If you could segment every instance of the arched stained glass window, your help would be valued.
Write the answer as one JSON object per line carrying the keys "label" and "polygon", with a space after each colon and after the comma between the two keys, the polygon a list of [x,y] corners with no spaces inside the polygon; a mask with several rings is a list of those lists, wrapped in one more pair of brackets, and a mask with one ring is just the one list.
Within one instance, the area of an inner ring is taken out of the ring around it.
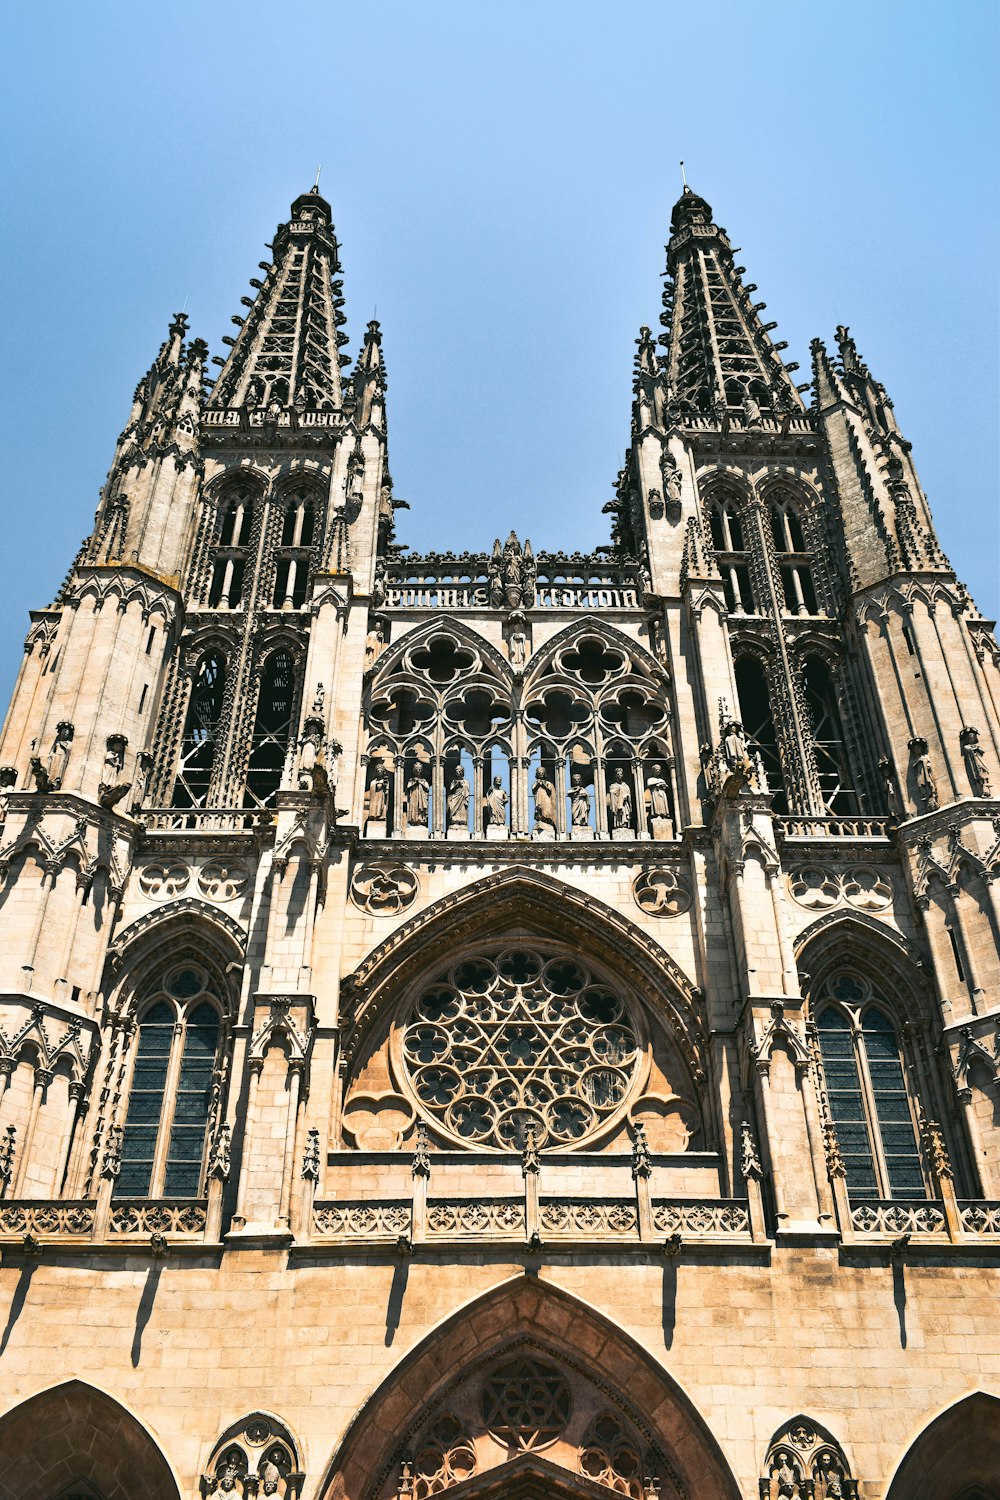
{"label": "arched stained glass window", "polygon": [[844,974],[833,981],[819,1011],[817,1027],[828,1101],[838,1144],[844,1162],[847,1188],[851,1198],[920,1199],[926,1195],[912,1108],[895,1026],[876,1002],[875,993],[867,982]]}
{"label": "arched stained glass window", "polygon": [[121,1167],[115,1190],[117,1196],[200,1196],[213,1083],[219,1039],[219,1012],[205,996],[207,976],[191,964],[174,971],[164,987],[165,993],[142,1015],[121,1150]]}

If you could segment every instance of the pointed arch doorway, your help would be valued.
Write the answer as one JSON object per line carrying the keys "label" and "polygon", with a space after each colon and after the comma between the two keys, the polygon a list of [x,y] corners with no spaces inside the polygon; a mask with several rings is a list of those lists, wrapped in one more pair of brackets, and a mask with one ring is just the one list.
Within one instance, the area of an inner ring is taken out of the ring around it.
{"label": "pointed arch doorway", "polygon": [[453,1500],[608,1500],[609,1490],[634,1500],[739,1500],[740,1491],[726,1458],[703,1417],[666,1370],[619,1327],[570,1293],[532,1276],[519,1276],[494,1288],[449,1317],[402,1360],[361,1409],[328,1466],[316,1500],[424,1500],[441,1493]]}

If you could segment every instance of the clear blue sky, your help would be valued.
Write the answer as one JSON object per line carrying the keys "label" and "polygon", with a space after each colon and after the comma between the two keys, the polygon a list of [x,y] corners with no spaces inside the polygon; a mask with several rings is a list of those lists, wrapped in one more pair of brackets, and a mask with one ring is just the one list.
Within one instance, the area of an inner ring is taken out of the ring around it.
{"label": "clear blue sky", "polygon": [[657,328],[663,249],[682,156],[691,182],[713,205],[806,377],[809,339],[847,322],[912,442],[946,550],[987,614],[1000,607],[997,548],[997,6],[876,0],[598,4],[583,0],[347,5],[311,0],[42,3],[8,12],[3,132],[4,274],[3,400],[7,586],[0,597],[0,697],[6,702],[31,609],[48,603],[86,531],[137,379],[152,359],[172,313],[186,303],[193,329],[217,352],[273,231],[320,161],[343,250],[351,351],[377,305],[389,375],[390,453],[397,494],[410,502],[400,538],[417,548],[482,548],[514,526],[540,547],[589,547],[607,541],[606,501],[628,437],[633,341],[642,322]]}

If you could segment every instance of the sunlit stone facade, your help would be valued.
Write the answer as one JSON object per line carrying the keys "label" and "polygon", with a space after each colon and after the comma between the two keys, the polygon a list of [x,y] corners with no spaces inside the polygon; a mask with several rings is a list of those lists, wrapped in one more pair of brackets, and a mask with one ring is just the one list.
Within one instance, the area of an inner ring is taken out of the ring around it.
{"label": "sunlit stone facade", "polygon": [[353,366],[345,357],[339,253],[327,202],[313,189],[278,229],[214,385],[182,315],[137,390],[92,527],[54,603],[34,613],[0,751],[0,1497],[4,1500],[167,1500],[278,1495],[308,1500],[425,1500],[426,1496],[662,1500],[997,1500],[1000,1495],[1000,671],[993,632],[949,567],[891,403],[842,327],[833,356],[814,342],[812,383],[798,384],[708,203],[687,189],[672,212],[662,336],[638,339],[631,439],[611,504],[610,544],[592,555],[540,552],[484,515],[481,553],[413,555],[396,537],[380,328],[371,322]]}

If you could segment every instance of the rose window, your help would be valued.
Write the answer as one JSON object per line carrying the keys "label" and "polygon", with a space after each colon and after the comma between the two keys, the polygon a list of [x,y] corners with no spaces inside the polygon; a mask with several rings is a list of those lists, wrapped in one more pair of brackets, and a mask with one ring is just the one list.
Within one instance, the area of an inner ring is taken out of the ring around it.
{"label": "rose window", "polygon": [[402,1067],[419,1101],[437,1125],[468,1144],[521,1151],[531,1129],[536,1146],[554,1149],[572,1147],[620,1112],[637,1079],[644,1054],[639,1028],[623,1000],[576,959],[548,956],[535,950],[518,949],[462,962],[427,986],[413,1007],[401,1034]]}

